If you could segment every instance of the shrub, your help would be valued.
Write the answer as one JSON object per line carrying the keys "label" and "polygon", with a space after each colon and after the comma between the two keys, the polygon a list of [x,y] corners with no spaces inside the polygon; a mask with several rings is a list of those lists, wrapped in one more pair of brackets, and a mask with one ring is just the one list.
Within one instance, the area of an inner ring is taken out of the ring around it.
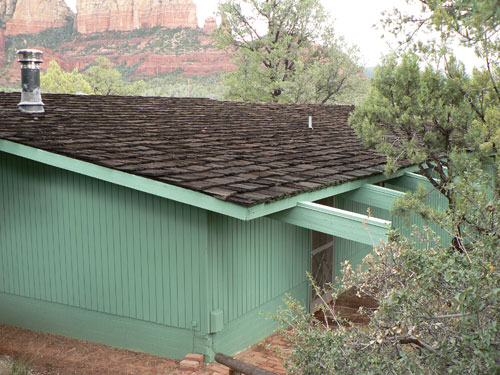
{"label": "shrub", "polygon": [[446,374],[498,374],[500,370],[500,264],[498,236],[463,238],[469,245],[470,252],[459,252],[454,249],[443,248],[437,240],[422,248],[403,239],[392,241],[365,258],[363,270],[354,270],[350,264],[344,263],[342,285],[336,288],[334,297],[353,287],[358,288],[360,294],[371,296],[378,300],[381,305],[376,309],[360,309],[360,313],[371,318],[368,326],[355,326],[341,319],[336,313],[334,305],[322,305],[327,315],[332,316],[336,326],[315,320],[294,300],[287,300],[287,308],[279,312],[278,319],[292,329],[284,333],[294,345],[286,366],[291,374]]}

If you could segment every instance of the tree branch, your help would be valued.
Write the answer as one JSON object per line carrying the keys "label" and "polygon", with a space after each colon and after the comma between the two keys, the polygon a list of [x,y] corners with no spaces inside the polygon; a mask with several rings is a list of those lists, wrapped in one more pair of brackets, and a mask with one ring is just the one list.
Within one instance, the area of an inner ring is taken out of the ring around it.
{"label": "tree branch", "polygon": [[411,335],[408,336],[408,337],[404,339],[400,339],[399,342],[401,344],[413,344],[425,349],[435,354],[439,354],[438,353],[433,347]]}

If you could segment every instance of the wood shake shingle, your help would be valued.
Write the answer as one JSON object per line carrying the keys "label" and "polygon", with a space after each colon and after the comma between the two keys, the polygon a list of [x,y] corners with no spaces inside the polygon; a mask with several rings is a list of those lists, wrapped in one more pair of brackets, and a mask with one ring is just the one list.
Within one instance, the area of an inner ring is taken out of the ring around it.
{"label": "wood shake shingle", "polygon": [[[88,162],[207,194],[214,197],[244,206],[249,206],[272,201],[382,173],[385,159],[382,155],[365,148],[346,121],[353,107],[349,106],[287,105],[226,102],[206,99],[100,96],[81,96],[57,94],[44,94],[45,113],[34,115],[23,114],[17,109],[20,93],[0,93],[0,138]],[[309,115],[313,120],[313,129],[308,128]]]}

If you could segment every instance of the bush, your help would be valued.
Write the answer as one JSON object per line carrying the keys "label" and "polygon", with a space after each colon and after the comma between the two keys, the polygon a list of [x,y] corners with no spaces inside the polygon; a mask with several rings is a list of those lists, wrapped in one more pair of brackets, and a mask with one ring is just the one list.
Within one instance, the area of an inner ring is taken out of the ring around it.
{"label": "bush", "polygon": [[394,235],[391,241],[365,258],[363,268],[353,269],[350,264],[344,264],[342,282],[334,291],[334,297],[356,286],[358,293],[375,298],[379,303],[379,308],[359,310],[371,321],[365,326],[356,326],[340,319],[333,306],[325,304],[322,309],[333,318],[335,325],[316,321],[296,301],[287,300],[287,308],[279,312],[278,319],[292,329],[284,333],[294,345],[287,366],[290,374],[500,374],[500,202],[497,191],[493,192],[485,181],[491,181],[497,172],[488,167],[483,169],[474,166],[454,185],[463,200],[453,211],[448,212],[441,218],[443,227],[453,228],[459,213],[470,218],[472,224],[465,228],[460,238],[464,251],[442,245],[439,239],[429,241],[432,235],[429,230],[420,228],[423,246]]}
{"label": "bush", "polygon": [[354,326],[338,317],[330,306],[323,306],[336,320],[338,327],[325,326],[324,322],[317,322],[294,300],[287,301],[288,309],[280,312],[279,319],[293,329],[285,333],[294,345],[287,366],[291,374],[412,374],[498,374],[500,370],[500,264],[497,246],[480,241],[474,244],[474,255],[445,250],[436,242],[430,249],[420,249],[401,239],[375,251],[375,256],[368,256],[364,263],[370,267],[364,272],[355,271],[347,264],[344,268],[344,285],[336,290],[337,294],[354,286],[358,287],[360,293],[375,297],[381,303],[378,309],[361,309],[360,313],[371,317],[370,323],[366,326]]}

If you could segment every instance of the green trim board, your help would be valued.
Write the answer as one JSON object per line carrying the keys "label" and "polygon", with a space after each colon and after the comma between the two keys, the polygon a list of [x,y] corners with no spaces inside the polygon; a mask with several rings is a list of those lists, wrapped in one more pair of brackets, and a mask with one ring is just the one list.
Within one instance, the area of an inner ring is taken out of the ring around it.
{"label": "green trim board", "polygon": [[120,348],[170,357],[176,359],[182,359],[186,353],[195,352],[204,354],[209,357],[213,355],[211,338],[207,335],[201,335],[193,330],[182,329],[104,313],[64,305],[35,299],[17,296],[12,294],[0,293],[0,323],[96,342]]}
{"label": "green trim board", "polygon": [[410,190],[416,190],[419,184],[424,185],[427,189],[431,190],[435,188],[429,181],[426,177],[418,174],[409,172],[405,172],[401,177],[393,178],[387,180],[392,184],[397,185],[403,188]]}
{"label": "green trim board", "polygon": [[0,139],[0,151],[8,153],[73,172],[154,195],[226,215],[241,220],[251,220],[294,207],[301,201],[314,201],[343,193],[360,187],[365,184],[376,183],[402,176],[407,172],[417,171],[417,167],[404,168],[389,176],[381,174],[302,194],[270,203],[264,203],[247,208],[233,203],[223,201],[205,194],[127,173],[100,166],[94,164],[9,141]]}
{"label": "green trim board", "polygon": [[391,222],[386,220],[379,219],[356,213],[326,206],[310,202],[299,202],[296,207],[285,211],[270,215],[270,218],[331,235],[362,243],[370,245],[375,245],[387,239],[387,233],[391,227]]}
{"label": "green trim board", "polygon": [[315,191],[305,193],[278,201],[273,203],[261,204],[254,206],[248,208],[247,220],[249,220],[260,217],[266,216],[295,207],[300,202],[312,202],[345,193],[352,190],[357,189],[366,184],[373,184],[400,177],[409,172],[419,171],[417,166],[412,166],[401,169],[391,175],[387,176],[383,173],[369,177],[329,187]]}
{"label": "green trim board", "polygon": [[0,150],[11,154],[66,170],[115,184],[157,196],[170,199],[178,202],[205,209],[217,212],[233,217],[245,220],[247,215],[247,208],[217,199],[208,195],[131,174],[104,167],[91,163],[60,155],[9,141],[0,139]]}
{"label": "green trim board", "polygon": [[390,189],[374,185],[366,184],[355,190],[353,190],[341,195],[341,197],[350,200],[365,204],[371,207],[375,207],[383,209],[390,211],[392,208],[396,199],[405,196],[405,193]]}
{"label": "green trim board", "polygon": [[212,361],[216,351],[233,355],[272,333],[279,324],[268,316],[275,314],[279,306],[283,305],[284,298],[288,295],[298,300],[308,309],[309,282],[305,281],[279,296],[226,325],[219,333],[208,335],[192,330],[182,329],[109,314],[64,305],[0,292],[0,323],[101,343],[115,347],[179,359],[183,359],[186,353],[193,352],[204,354],[207,361]]}

